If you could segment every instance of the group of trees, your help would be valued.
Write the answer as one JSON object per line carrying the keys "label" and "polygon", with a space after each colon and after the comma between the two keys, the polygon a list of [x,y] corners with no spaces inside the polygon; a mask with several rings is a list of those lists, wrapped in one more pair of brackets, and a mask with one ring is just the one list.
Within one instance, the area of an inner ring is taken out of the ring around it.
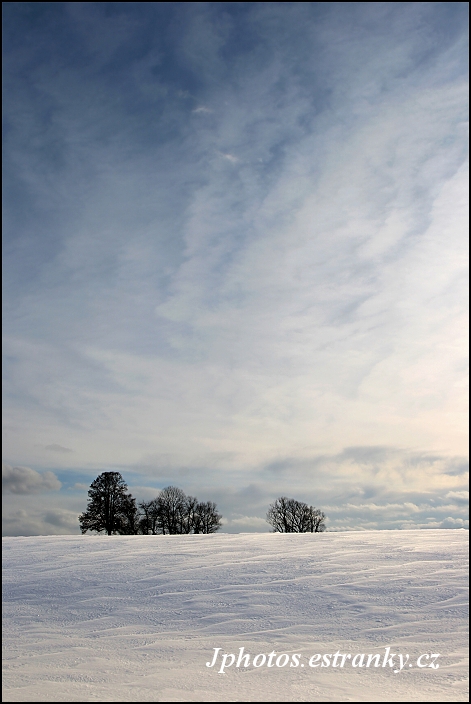
{"label": "group of trees", "polygon": [[[82,533],[89,531],[126,535],[156,535],[207,534],[216,532],[222,524],[215,502],[200,502],[194,497],[188,496],[179,488],[172,486],[165,488],[153,500],[137,502],[128,491],[128,487],[119,472],[104,472],[93,481],[88,492],[89,497],[87,510],[78,517]],[[325,513],[305,503],[282,496],[269,506],[266,519],[275,532],[290,533],[323,532],[325,528]]]}
{"label": "group of trees", "polygon": [[88,492],[89,497],[87,510],[78,517],[82,533],[89,531],[105,532],[109,535],[116,534],[127,535],[150,534],[173,535],[195,533],[214,533],[222,526],[221,517],[214,502],[200,502],[194,497],[188,496],[179,488],[170,486],[162,490],[157,497],[149,501],[141,501],[138,505],[135,498],[127,491],[128,487],[119,472],[104,472],[93,481]]}
{"label": "group of trees", "polygon": [[198,502],[197,497],[188,496],[179,488],[171,486],[162,490],[156,498],[147,502],[143,501],[139,505],[143,515],[139,522],[139,526],[141,534],[187,534],[191,533],[198,534],[207,534],[216,532],[222,525],[221,520],[222,516],[218,513],[215,502]]}
{"label": "group of trees", "polygon": [[321,532],[325,531],[325,514],[320,510],[299,501],[282,496],[269,506],[266,518],[267,522],[273,527],[274,532],[291,533]]}

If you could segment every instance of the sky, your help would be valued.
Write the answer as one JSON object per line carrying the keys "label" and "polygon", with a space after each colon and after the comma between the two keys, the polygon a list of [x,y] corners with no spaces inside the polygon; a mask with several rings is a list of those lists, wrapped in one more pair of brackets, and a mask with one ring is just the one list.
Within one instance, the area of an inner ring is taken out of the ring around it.
{"label": "sky", "polygon": [[315,505],[326,513],[328,530],[467,527],[467,454],[468,4],[460,2],[206,3],[23,3],[3,2],[4,120],[3,145],[4,535],[78,534],[77,515],[86,509],[88,485],[103,471],[120,471],[137,500],[154,498],[164,486],[175,485],[203,501],[214,500],[224,517],[224,532],[269,532],[265,517],[269,504],[282,494]]}

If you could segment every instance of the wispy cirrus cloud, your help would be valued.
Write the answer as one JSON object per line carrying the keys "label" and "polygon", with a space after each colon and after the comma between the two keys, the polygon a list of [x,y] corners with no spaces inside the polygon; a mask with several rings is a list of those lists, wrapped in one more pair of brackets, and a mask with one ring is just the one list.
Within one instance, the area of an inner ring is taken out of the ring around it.
{"label": "wispy cirrus cloud", "polygon": [[[428,491],[428,470],[447,492],[462,491],[459,477],[467,446],[466,327],[466,273],[468,224],[466,11],[463,3],[296,3],[202,4],[178,9],[166,3],[109,8],[96,4],[70,4],[37,11],[13,3],[5,10],[5,274],[5,458],[12,465],[91,471],[118,466],[141,483],[140,472],[159,481],[198,476],[202,488],[217,478],[239,514],[238,489],[270,476],[273,490],[288,493],[291,474],[266,470],[290,461],[299,493],[308,493],[317,471],[328,500],[352,471],[358,486],[371,487],[374,476],[388,478],[404,496],[389,503],[404,505],[411,491]],[[441,458],[436,464],[412,465],[405,471],[403,462],[434,455]]]}
{"label": "wispy cirrus cloud", "polygon": [[45,446],[45,449],[54,452],[65,453],[69,453],[73,452],[73,450],[69,448],[53,443],[53,444]]}

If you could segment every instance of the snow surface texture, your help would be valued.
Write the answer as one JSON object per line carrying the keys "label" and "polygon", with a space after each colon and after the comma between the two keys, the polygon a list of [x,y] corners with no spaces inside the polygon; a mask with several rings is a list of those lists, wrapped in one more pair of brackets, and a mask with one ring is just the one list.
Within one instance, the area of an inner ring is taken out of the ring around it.
{"label": "snow surface texture", "polygon": [[[466,701],[467,610],[466,573],[468,533],[460,530],[432,530],[424,531],[380,531],[294,535],[266,534],[110,537],[100,536],[20,537],[4,539],[4,701]],[[316,653],[380,653],[383,658],[387,645],[397,654],[409,654],[412,665],[395,674],[390,666],[353,668],[348,659],[344,667],[309,667],[309,658]],[[219,646],[223,652],[238,654],[240,646],[252,656],[248,667],[229,667],[224,674],[206,666]],[[301,655],[299,667],[253,667],[254,655],[272,652]],[[416,667],[418,655],[440,653],[438,669]]]}

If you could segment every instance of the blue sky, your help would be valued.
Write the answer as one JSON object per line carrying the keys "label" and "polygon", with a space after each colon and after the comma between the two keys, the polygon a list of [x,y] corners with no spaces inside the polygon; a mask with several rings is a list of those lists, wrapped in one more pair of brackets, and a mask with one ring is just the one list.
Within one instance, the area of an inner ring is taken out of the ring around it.
{"label": "blue sky", "polygon": [[137,499],[150,498],[170,483],[203,500],[216,500],[230,532],[269,530],[264,518],[269,503],[282,494],[310,502],[326,511],[329,529],[467,526],[467,257],[468,3],[278,3],[3,3],[4,36],[4,534],[78,533],[77,516],[86,506],[88,484],[102,471],[120,470]]}

